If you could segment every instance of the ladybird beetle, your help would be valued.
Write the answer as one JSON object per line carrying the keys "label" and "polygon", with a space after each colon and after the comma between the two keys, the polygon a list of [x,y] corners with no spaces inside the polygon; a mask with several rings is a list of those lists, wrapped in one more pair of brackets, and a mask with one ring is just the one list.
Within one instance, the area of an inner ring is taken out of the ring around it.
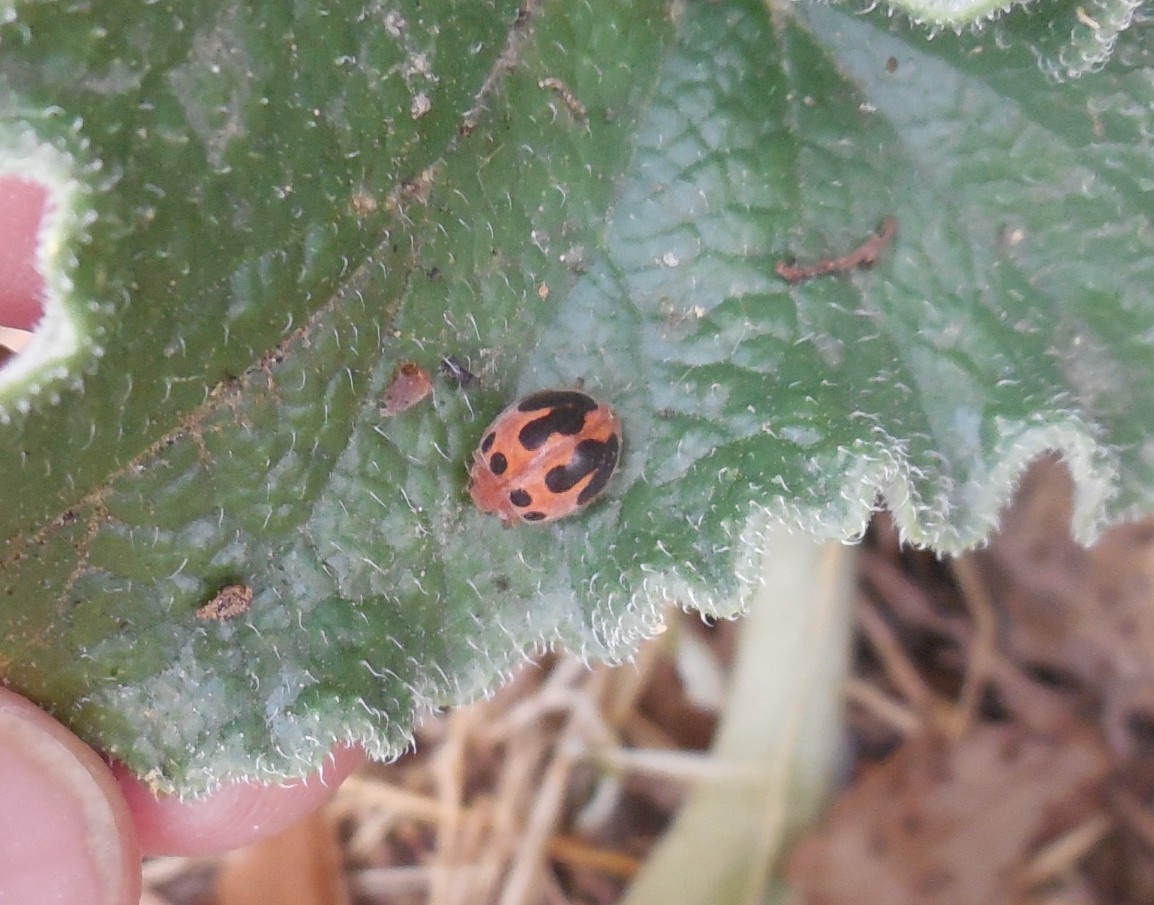
{"label": "ladybird beetle", "polygon": [[609,406],[579,391],[553,389],[531,393],[503,410],[485,432],[480,445],[473,455],[468,490],[479,510],[498,515],[506,527],[516,522],[547,523],[566,516],[586,506],[601,493],[618,464],[622,436],[620,420]]}

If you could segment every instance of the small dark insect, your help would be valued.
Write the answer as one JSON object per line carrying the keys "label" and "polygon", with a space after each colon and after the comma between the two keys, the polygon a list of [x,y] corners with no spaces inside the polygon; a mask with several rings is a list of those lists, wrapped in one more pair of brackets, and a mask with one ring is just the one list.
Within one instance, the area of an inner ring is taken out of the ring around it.
{"label": "small dark insect", "polygon": [[237,584],[226,586],[220,589],[210,602],[196,610],[196,616],[203,620],[221,621],[233,618],[242,614],[248,610],[252,602],[254,595],[253,589],[247,585]]}
{"label": "small dark insect", "polygon": [[387,387],[379,409],[381,416],[391,417],[407,410],[428,396],[433,389],[429,374],[421,367],[411,362],[404,362],[394,372]]}
{"label": "small dark insect", "polygon": [[893,216],[886,216],[876,232],[857,248],[846,255],[828,258],[806,265],[801,265],[779,261],[775,268],[777,274],[788,283],[794,284],[816,277],[873,266],[895,236],[897,228],[897,221]]}
{"label": "small dark insect", "polygon": [[455,382],[461,389],[468,389],[479,384],[479,378],[465,367],[454,355],[443,356],[440,370],[447,377]]}

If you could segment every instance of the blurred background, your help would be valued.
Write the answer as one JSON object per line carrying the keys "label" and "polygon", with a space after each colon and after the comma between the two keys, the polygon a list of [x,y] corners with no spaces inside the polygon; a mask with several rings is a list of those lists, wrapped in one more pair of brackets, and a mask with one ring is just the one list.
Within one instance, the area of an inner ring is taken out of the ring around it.
{"label": "blurred background", "polygon": [[[834,785],[815,824],[791,831],[773,795],[762,799],[768,831],[734,866],[742,893],[718,889],[717,901],[786,901],[836,905],[1149,903],[1154,895],[1154,521],[1118,527],[1089,550],[1069,540],[1071,485],[1062,465],[1044,460],[1029,470],[989,547],[954,561],[902,547],[886,514],[877,515],[862,546],[850,550],[855,624],[841,738],[836,743]],[[144,870],[147,905],[323,905],[498,905],[641,902],[627,896],[635,877],[658,866],[669,889],[727,856],[723,820],[717,834],[697,832],[696,856],[648,861],[691,791],[748,784],[750,770],[710,751],[715,729],[727,709],[731,672],[746,620],[710,624],[673,608],[662,633],[645,643],[632,662],[616,667],[586,664],[560,651],[528,664],[491,699],[425,720],[415,750],[393,764],[367,766],[344,785],[326,809],[271,840],[217,859],[151,859]]]}

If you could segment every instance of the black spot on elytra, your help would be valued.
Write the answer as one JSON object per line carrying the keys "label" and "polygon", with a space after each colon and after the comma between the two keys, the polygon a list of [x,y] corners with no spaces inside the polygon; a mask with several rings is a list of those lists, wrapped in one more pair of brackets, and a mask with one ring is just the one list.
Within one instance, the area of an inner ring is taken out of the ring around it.
{"label": "black spot on elytra", "polygon": [[612,435],[604,441],[584,440],[578,443],[569,462],[549,470],[545,477],[546,488],[555,493],[565,493],[590,475],[591,479],[577,496],[577,505],[582,506],[589,502],[602,491],[616,467],[619,453],[619,441],[617,435]]}
{"label": "black spot on elytra", "polygon": [[526,521],[541,521],[546,518],[546,514],[539,511],[531,511],[522,514],[522,519]]}
{"label": "black spot on elytra", "polygon": [[495,475],[501,475],[507,470],[508,464],[507,458],[503,453],[497,452],[492,455],[489,460],[489,465],[491,472]]}
{"label": "black spot on elytra", "polygon": [[526,450],[536,450],[545,445],[553,434],[573,436],[579,433],[584,427],[587,415],[598,408],[597,402],[587,395],[576,391],[548,390],[530,394],[522,399],[517,406],[518,411],[528,413],[539,411],[545,412],[539,417],[535,418],[522,427],[518,434],[518,441]]}
{"label": "black spot on elytra", "polygon": [[511,503],[516,506],[523,508],[532,504],[532,498],[530,494],[523,489],[519,488],[510,492],[509,497]]}
{"label": "black spot on elytra", "polygon": [[495,432],[490,432],[483,440],[480,448],[482,453],[483,454],[487,454],[495,441],[496,437]]}

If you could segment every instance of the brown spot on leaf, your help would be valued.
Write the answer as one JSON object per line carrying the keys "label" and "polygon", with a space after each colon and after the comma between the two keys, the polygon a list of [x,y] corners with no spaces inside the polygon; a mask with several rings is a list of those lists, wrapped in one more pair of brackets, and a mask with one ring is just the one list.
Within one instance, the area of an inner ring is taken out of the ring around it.
{"label": "brown spot on leaf", "polygon": [[411,362],[404,362],[394,371],[380,406],[380,415],[387,417],[391,417],[407,410],[428,396],[433,389],[429,374],[421,367]]}
{"label": "brown spot on leaf", "polygon": [[254,595],[253,589],[247,585],[239,584],[225,586],[219,590],[213,599],[196,611],[196,615],[199,619],[206,620],[221,621],[231,619],[244,613],[250,608]]}

